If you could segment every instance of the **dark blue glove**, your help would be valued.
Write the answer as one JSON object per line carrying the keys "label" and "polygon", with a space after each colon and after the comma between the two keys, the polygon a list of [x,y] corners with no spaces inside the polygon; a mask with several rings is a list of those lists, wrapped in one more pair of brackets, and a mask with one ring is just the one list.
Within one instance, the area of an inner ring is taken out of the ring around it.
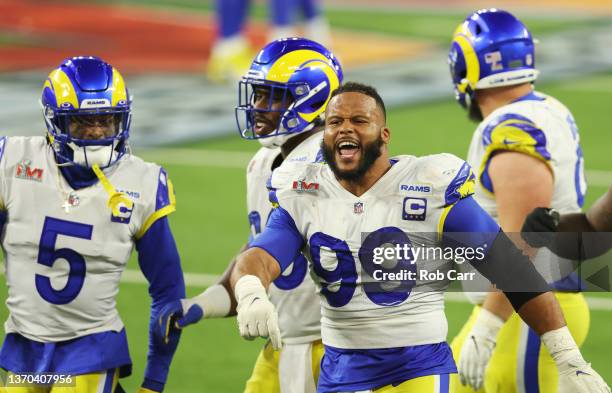
{"label": "dark blue glove", "polygon": [[172,345],[176,335],[180,333],[180,329],[197,322],[203,317],[203,310],[199,305],[195,304],[191,305],[186,314],[183,313],[183,307],[181,299],[168,303],[163,306],[158,314],[156,326],[154,331],[156,342],[167,345]]}

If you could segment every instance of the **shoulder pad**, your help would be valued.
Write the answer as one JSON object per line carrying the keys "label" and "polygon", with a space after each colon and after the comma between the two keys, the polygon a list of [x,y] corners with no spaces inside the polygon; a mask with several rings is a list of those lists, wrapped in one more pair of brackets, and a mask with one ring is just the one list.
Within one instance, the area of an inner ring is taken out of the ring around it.
{"label": "shoulder pad", "polygon": [[482,142],[484,146],[489,154],[497,150],[507,150],[521,152],[535,157],[541,160],[546,161],[550,160],[551,156],[547,149],[547,141],[545,133],[530,119],[522,115],[515,113],[505,113],[491,120],[484,129],[482,135]]}
{"label": "shoulder pad", "polygon": [[420,181],[426,182],[432,184],[434,192],[444,196],[444,205],[451,205],[455,203],[460,199],[464,198],[474,193],[475,177],[468,163],[452,154],[445,153],[422,157],[417,160],[418,177]]}
{"label": "shoulder pad", "polygon": [[528,117],[512,112],[508,112],[498,116],[488,123],[482,134],[482,143],[485,150],[482,160],[478,169],[480,183],[488,192],[493,192],[492,182],[489,176],[488,169],[491,159],[496,151],[512,151],[528,155],[550,165],[551,155],[547,146],[547,137],[543,130],[533,121]]}

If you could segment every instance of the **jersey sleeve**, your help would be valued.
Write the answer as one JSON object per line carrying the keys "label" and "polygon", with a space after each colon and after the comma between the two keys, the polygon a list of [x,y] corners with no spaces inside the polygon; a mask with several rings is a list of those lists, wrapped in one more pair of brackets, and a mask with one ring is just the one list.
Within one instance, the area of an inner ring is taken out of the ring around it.
{"label": "jersey sleeve", "polygon": [[482,136],[482,141],[485,151],[479,170],[479,179],[484,188],[493,193],[493,186],[488,171],[489,165],[492,158],[495,154],[501,151],[511,151],[526,154],[539,160],[550,166],[551,156],[548,149],[546,136],[543,130],[534,122],[525,116],[513,113],[507,113],[500,116],[487,125],[484,130]]}
{"label": "jersey sleeve", "polygon": [[273,209],[267,224],[263,232],[249,244],[249,248],[256,247],[263,249],[276,259],[283,271],[297,258],[305,243],[303,238],[297,228],[293,219],[287,211],[281,207],[278,207]]}
{"label": "jersey sleeve", "polygon": [[475,177],[469,164],[463,160],[451,154],[442,154],[431,157],[423,168],[425,177],[432,182],[434,197],[434,202],[437,207],[442,210],[438,225],[438,232],[440,235],[443,231],[445,220],[452,207],[462,200],[469,197],[474,194],[475,184]]}
{"label": "jersey sleeve", "polygon": [[305,244],[304,239],[296,224],[295,218],[299,218],[299,203],[297,195],[292,189],[292,178],[296,176],[296,171],[303,169],[305,166],[288,164],[275,169],[267,183],[268,195],[273,208],[265,228],[261,234],[248,245],[252,247],[258,247],[264,249],[278,261],[282,272],[296,259]]}
{"label": "jersey sleeve", "polygon": [[157,189],[155,199],[144,222],[144,223],[136,235],[136,239],[140,239],[157,220],[168,215],[176,210],[176,202],[173,185],[164,169],[160,167],[157,182]]}

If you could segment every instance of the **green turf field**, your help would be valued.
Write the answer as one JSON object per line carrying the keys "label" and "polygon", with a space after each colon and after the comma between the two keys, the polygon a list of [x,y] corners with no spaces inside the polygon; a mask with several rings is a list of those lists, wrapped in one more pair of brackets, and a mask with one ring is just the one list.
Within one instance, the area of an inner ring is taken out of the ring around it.
{"label": "green turf field", "polygon": [[[227,262],[240,247],[248,233],[244,195],[244,170],[171,165],[166,166],[176,186],[178,203],[178,209],[172,221],[184,260],[186,272],[221,273]],[[226,321],[208,321],[186,331],[174,365],[170,383],[174,391],[194,392],[201,390],[190,388],[193,377],[200,381],[203,391],[226,392],[239,391],[248,375],[261,343],[246,342],[237,337],[235,320]],[[390,110],[389,121],[392,132],[392,154],[422,154],[445,151],[464,156],[474,127],[466,118],[460,107],[451,99],[444,102]],[[608,114],[606,110],[612,97],[612,90],[605,91],[599,87],[612,84],[612,75],[600,75],[582,80],[546,86],[542,90],[556,96],[572,108],[580,127],[588,169],[611,170],[607,147],[612,146],[612,134],[607,128]],[[585,355],[608,380],[612,380],[612,366],[607,360],[607,353],[612,343],[612,333],[607,327],[612,321],[612,311],[593,311],[591,333],[585,345]],[[121,295],[126,301],[120,304],[129,318],[127,322],[132,337],[131,346],[134,354],[145,349],[146,305],[145,285],[125,285]],[[185,147],[202,149],[203,154],[208,150],[255,151],[259,144],[241,140],[236,133],[236,138],[226,138],[194,144]],[[450,338],[457,332],[470,309],[467,304],[449,303],[447,307]],[[606,191],[604,187],[590,187],[587,204]],[[137,312],[134,299],[143,299]],[[192,295],[200,288],[188,288]]]}
{"label": "green turf field", "polygon": [[[460,22],[471,12],[467,9],[461,10],[457,7],[451,7],[446,10],[439,10],[431,11],[420,9],[413,10],[403,9],[396,10],[371,8],[366,11],[362,9],[350,9],[346,7],[337,8],[329,5],[326,9],[326,17],[334,28],[362,30],[429,40],[445,46],[449,44],[451,34]],[[532,13],[522,18],[534,36],[576,27],[588,26],[592,27],[603,24],[609,24],[610,20],[602,16],[581,16],[571,20],[552,18],[547,15],[536,15]],[[119,3],[144,5],[162,9],[172,7],[178,10],[186,10],[209,14],[214,10],[213,1],[189,0],[118,0]],[[259,4],[253,4],[250,15],[257,21],[265,21],[269,19],[267,7]]]}
{"label": "green turf field", "polygon": [[[185,165],[165,165],[176,187],[178,208],[171,220],[186,272],[219,274],[247,237],[248,226],[244,200],[244,170],[237,168]],[[238,337],[235,319],[206,321],[185,331],[173,365],[167,392],[240,392],[263,341],[247,342]],[[445,151],[464,156],[473,126],[466,118],[459,106],[450,99],[444,102],[391,110],[389,116],[392,133],[392,153],[424,154]],[[581,130],[588,169],[611,170],[606,148],[612,145],[612,134],[606,128],[608,114],[606,110],[612,94],[597,88],[612,84],[612,75],[600,75],[582,80],[546,86],[543,90],[555,95],[572,107]],[[148,310],[149,302],[146,284],[122,284],[118,301],[120,310],[126,324],[134,363],[134,376],[122,382],[129,389],[134,391],[143,373],[147,343]],[[608,380],[612,380],[612,365],[606,361],[612,338],[612,333],[608,327],[612,320],[612,311],[593,311],[590,335],[585,345],[585,355]],[[255,142],[243,141],[238,136],[178,147],[201,150],[202,155],[209,151],[255,151],[259,145]],[[467,304],[454,302],[447,305],[450,338],[457,332],[470,309]],[[601,187],[590,189],[588,203],[606,190]],[[142,155],[164,163],[164,156],[157,152],[146,152]],[[187,294],[194,295],[204,288],[190,287]],[[128,269],[137,270],[136,261],[131,261]],[[0,319],[5,317],[6,310],[2,307]]]}
{"label": "green turf field", "polygon": [[[244,170],[221,159],[213,164],[171,163],[164,151],[135,152],[165,165],[175,186],[177,197],[177,212],[171,216],[171,222],[183,261],[184,272],[192,273],[220,274],[247,238],[248,226],[246,215]],[[186,330],[174,361],[166,391],[173,393],[211,392],[226,393],[241,391],[263,341],[246,342],[239,337],[235,319],[206,321]],[[464,157],[475,125],[467,120],[465,114],[453,100],[449,85],[449,99],[439,102],[389,110],[389,124],[392,131],[391,153],[396,154],[427,154],[439,152],[450,152]],[[612,130],[610,126],[610,104],[612,100],[612,73],[589,76],[581,79],[543,86],[541,90],[557,97],[572,109],[580,128],[587,170],[608,171],[612,184],[612,162],[609,151],[612,144]],[[127,391],[135,392],[142,378],[146,358],[149,302],[146,284],[123,283],[118,299],[119,309],[127,328],[134,368],[134,375],[122,382]],[[385,13],[386,23],[362,27],[371,30],[383,29],[387,33],[414,35],[446,43],[460,16],[431,15],[432,24],[423,25],[406,23],[406,14]],[[590,334],[584,347],[584,355],[608,381],[612,381],[612,365],[606,357],[612,346],[612,311],[593,311]],[[172,147],[198,150],[202,156],[210,151],[241,152],[255,152],[259,146],[258,142],[244,141],[237,136]],[[467,303],[447,303],[450,339],[457,332],[471,309]],[[356,19],[368,19],[354,13],[334,12],[329,15],[333,26],[351,28],[356,26]],[[568,27],[561,21],[534,19],[533,26],[539,33]],[[587,206],[606,190],[603,186],[589,187]],[[176,1],[178,5],[195,8],[197,1]],[[202,291],[204,287],[188,287],[188,295],[192,296]],[[6,287],[1,279],[0,299],[6,298]],[[133,257],[127,269],[137,271],[138,267]],[[6,307],[0,307],[0,320],[6,319]],[[137,3],[154,3],[149,0],[131,0]],[[598,296],[612,300],[608,294]],[[422,15],[411,20],[422,21]]]}

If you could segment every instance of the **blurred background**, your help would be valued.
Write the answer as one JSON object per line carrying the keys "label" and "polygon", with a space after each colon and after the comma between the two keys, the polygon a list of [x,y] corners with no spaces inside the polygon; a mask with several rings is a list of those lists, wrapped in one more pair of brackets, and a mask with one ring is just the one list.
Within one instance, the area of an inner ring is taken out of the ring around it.
{"label": "blurred background", "polygon": [[[427,154],[445,151],[464,157],[475,125],[469,122],[465,112],[455,103],[446,59],[451,36],[456,26],[473,10],[493,6],[509,10],[522,19],[538,41],[535,64],[542,72],[536,88],[561,100],[573,111],[581,133],[589,186],[587,207],[612,184],[612,2],[601,0],[525,0],[503,1],[417,0],[321,0],[314,20],[296,5],[282,27],[272,21],[268,1],[253,1],[239,38],[221,43],[222,30],[213,1],[179,0],[50,1],[36,0],[0,0],[0,130],[5,135],[44,135],[45,129],[38,102],[44,78],[68,56],[96,54],[120,69],[135,100],[131,138],[134,153],[165,166],[175,184],[178,205],[171,221],[182,256],[189,296],[197,294],[214,281],[248,237],[249,228],[245,203],[245,166],[260,144],[240,139],[233,114],[238,95],[236,77],[259,49],[271,38],[290,31],[299,34],[316,34],[331,47],[345,68],[345,80],[356,80],[376,86],[388,105],[393,154]],[[235,319],[206,321],[185,331],[174,362],[166,392],[240,392],[264,341],[246,342],[238,337]],[[133,259],[124,275],[118,303],[127,328],[135,373],[121,384],[133,392],[141,381],[146,357],[149,300],[146,283]],[[591,331],[585,346],[585,357],[612,383],[612,365],[607,358],[612,346],[612,297],[607,293],[588,293],[592,309]],[[468,316],[471,307],[459,296],[451,296],[447,302],[450,340]],[[0,299],[6,299],[5,283],[0,279]],[[6,318],[6,307],[1,307],[0,319]],[[222,0],[227,7],[235,0]]]}

